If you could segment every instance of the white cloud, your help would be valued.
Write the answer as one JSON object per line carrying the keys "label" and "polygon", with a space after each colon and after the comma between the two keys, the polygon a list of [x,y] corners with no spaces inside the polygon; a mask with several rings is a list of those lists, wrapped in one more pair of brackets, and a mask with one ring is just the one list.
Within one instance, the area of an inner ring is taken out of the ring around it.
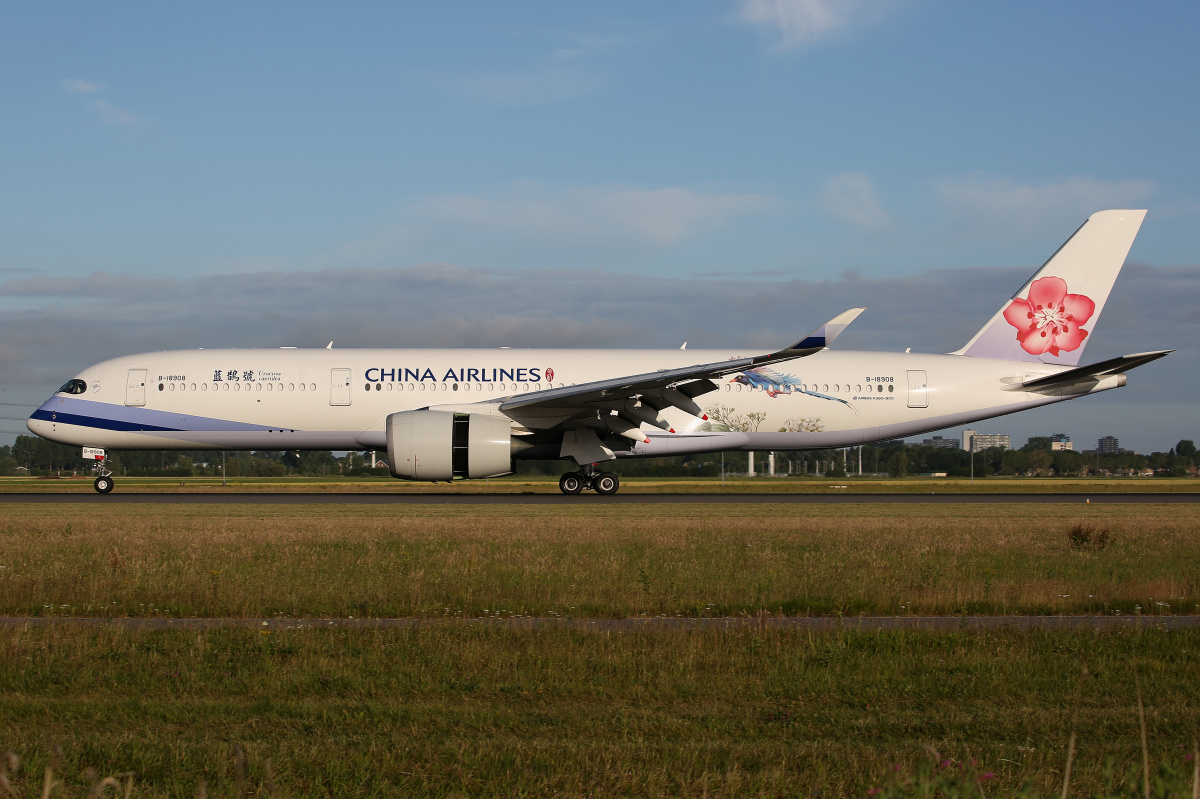
{"label": "white cloud", "polygon": [[[97,98],[87,103],[88,107],[94,112],[102,123],[113,126],[121,126],[125,127],[140,125],[145,121],[142,116],[117,106],[102,98]],[[80,79],[64,79],[62,83],[65,91],[74,94],[94,94],[108,88],[103,85]]]}
{"label": "white cloud", "polygon": [[566,190],[554,190],[527,182],[519,184],[505,196],[493,198],[461,194],[433,197],[413,209],[414,214],[427,224],[452,226],[557,240],[571,240],[583,242],[617,239],[659,246],[671,244],[695,232],[721,225],[736,216],[763,212],[773,203],[766,195],[733,193],[721,194],[696,192],[684,188],[640,189],[616,186],[603,186]]}
{"label": "white cloud", "polygon": [[85,94],[94,93],[105,88],[103,85],[80,79],[63,79],[62,84],[65,91],[75,94]]}
{"label": "white cloud", "polygon": [[863,0],[736,0],[736,16],[741,22],[755,26],[777,38],[775,45],[778,50],[789,50],[812,44],[852,25],[876,20],[882,17],[895,4],[881,0],[868,3]]}
{"label": "white cloud", "polygon": [[116,106],[103,99],[97,99],[90,104],[91,109],[96,112],[101,121],[106,124],[116,126],[135,126],[143,123],[144,119],[139,115]]}
{"label": "white cloud", "polygon": [[835,176],[826,183],[822,196],[822,206],[834,216],[864,230],[877,232],[885,230],[894,226],[894,220],[879,204],[873,185],[867,175],[858,173],[849,173]]}
{"label": "white cloud", "polygon": [[1155,182],[1148,180],[1123,180],[1111,181],[1088,177],[1070,177],[1043,183],[1020,183],[1009,177],[977,173],[941,180],[937,185],[937,191],[948,213],[959,227],[983,226],[1009,237],[1015,232],[1026,233],[1052,230],[1079,223],[1093,212],[1110,208],[1142,207],[1156,189]]}

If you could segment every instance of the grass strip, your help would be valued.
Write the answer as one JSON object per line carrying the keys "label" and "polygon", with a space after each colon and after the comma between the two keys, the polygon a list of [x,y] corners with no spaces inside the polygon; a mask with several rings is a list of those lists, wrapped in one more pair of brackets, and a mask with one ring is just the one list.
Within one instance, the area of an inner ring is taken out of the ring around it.
{"label": "grass strip", "polygon": [[585,617],[795,615],[1113,614],[1194,614],[1200,610],[1200,524],[1190,506],[1049,505],[855,506],[738,505],[636,506],[339,506],[335,505],[97,506],[0,505],[0,614],[17,616],[318,617]]}

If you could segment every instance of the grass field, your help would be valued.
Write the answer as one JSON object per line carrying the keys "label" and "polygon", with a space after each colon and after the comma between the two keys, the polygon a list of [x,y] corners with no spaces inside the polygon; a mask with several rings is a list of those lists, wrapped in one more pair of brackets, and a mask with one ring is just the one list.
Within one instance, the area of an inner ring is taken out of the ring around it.
{"label": "grass field", "polygon": [[[895,773],[912,774],[930,747],[994,774],[985,796],[1007,796],[1028,779],[1046,796],[1058,796],[1075,707],[1080,708],[1072,796],[1090,795],[1101,783],[1105,757],[1140,765],[1135,669],[1146,697],[1150,759],[1190,770],[1182,761],[1200,727],[1200,631],[805,632],[783,629],[590,631],[564,628],[522,629],[494,621],[517,616],[572,617],[996,613],[1197,613],[1200,600],[1200,526],[1191,507],[1171,505],[737,505],[633,506],[44,505],[0,504],[0,615],[223,617],[415,617],[452,620],[406,629],[132,631],[64,623],[47,628],[0,627],[0,747],[24,754],[22,796],[40,795],[40,772],[59,745],[67,796],[86,794],[85,769],[135,773],[135,796],[194,796],[202,779],[208,795],[359,796],[861,796]],[[237,745],[247,753],[245,785],[236,791]]]}
{"label": "grass field", "polygon": [[[264,795],[268,759],[280,796],[863,796],[898,765],[908,774],[934,745],[945,758],[978,759],[981,771],[993,772],[986,795],[1004,797],[1028,778],[1047,796],[1058,796],[1075,706],[1080,714],[1072,796],[1097,788],[1105,756],[1141,765],[1134,664],[1144,689],[1150,758],[1180,764],[1200,726],[1200,631],[1120,633],[917,633],[673,632],[605,634],[563,630],[521,631],[482,623],[401,630],[299,630],[268,634],[230,628],[204,632],[131,633],[108,629],[0,630],[0,745],[26,754],[25,772],[39,776],[53,747],[61,746],[69,795],[83,796],[83,769],[136,773],[135,795],[191,797],[203,779],[209,796]],[[233,746],[243,746],[248,760],[247,784],[235,793]]]}
{"label": "grass field", "polygon": [[[578,616],[583,617],[998,613],[1196,613],[1200,608],[1200,521],[1190,505],[881,505],[859,506],[734,505],[640,506],[456,506],[60,505],[0,505],[0,615],[229,617],[393,617]],[[1106,531],[1109,541],[1103,548],[1071,546],[1070,529],[1078,524]]]}
{"label": "grass field", "polygon": [[[621,478],[622,493],[867,493],[1189,493],[1200,492],[1200,478],[1053,478],[991,477],[972,480],[961,478],[862,478],[795,477],[717,478],[687,478],[635,477]],[[557,477],[512,476],[484,481],[458,481],[438,484],[409,482],[386,478],[230,478],[223,487],[219,477],[153,478],[117,477],[117,492],[174,492],[195,493],[244,492],[375,493],[558,493]],[[47,478],[0,477],[0,493],[31,492],[92,492],[92,475],[75,477]]]}

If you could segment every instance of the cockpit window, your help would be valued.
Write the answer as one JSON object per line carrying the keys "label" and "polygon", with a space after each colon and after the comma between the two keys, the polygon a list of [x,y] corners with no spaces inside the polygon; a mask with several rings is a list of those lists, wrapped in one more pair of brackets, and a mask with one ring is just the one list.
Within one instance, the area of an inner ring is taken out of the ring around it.
{"label": "cockpit window", "polygon": [[84,393],[87,389],[87,385],[84,380],[76,379],[72,379],[62,386],[57,393],[63,393],[76,395]]}

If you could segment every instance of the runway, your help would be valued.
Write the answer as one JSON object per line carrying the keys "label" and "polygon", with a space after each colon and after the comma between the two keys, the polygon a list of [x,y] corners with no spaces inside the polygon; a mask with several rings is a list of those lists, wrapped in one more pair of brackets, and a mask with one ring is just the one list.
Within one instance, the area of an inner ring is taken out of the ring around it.
{"label": "runway", "polygon": [[439,493],[172,493],[118,492],[102,496],[88,489],[75,493],[0,493],[0,503],[91,504],[240,504],[463,505],[553,505],[576,506],[659,504],[1084,504],[1200,504],[1200,493],[934,493],[854,494],[834,489],[829,493],[702,493],[620,494],[613,496],[586,494],[567,496],[561,494]]}
{"label": "runway", "polygon": [[514,618],[445,619],[429,618],[326,619],[316,618],[87,618],[65,617],[0,617],[0,628],[73,626],[111,628],[134,631],[195,630],[236,627],[268,631],[329,628],[371,629],[435,627],[491,627],[528,630],[557,629],[563,628],[607,632],[763,629],[780,630],[826,631],[842,629],[866,631],[925,630],[934,631],[1018,629],[1071,630],[1200,629],[1200,615],[1169,615],[1165,616],[950,616],[844,617],[745,617],[711,618],[653,617],[619,619],[518,617]]}

